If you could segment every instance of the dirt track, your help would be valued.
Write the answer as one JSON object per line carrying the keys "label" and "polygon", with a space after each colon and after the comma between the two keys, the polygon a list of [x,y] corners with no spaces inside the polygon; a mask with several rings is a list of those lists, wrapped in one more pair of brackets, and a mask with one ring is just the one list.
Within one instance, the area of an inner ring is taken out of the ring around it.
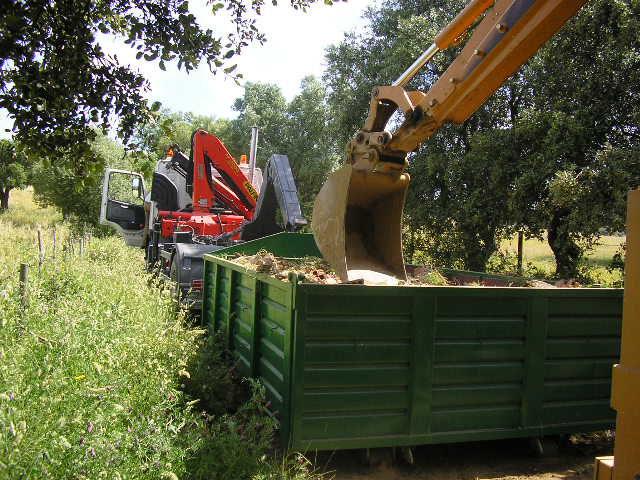
{"label": "dirt track", "polygon": [[352,451],[335,452],[333,455],[325,453],[317,457],[315,464],[320,469],[334,475],[335,480],[415,480],[419,479],[438,480],[550,480],[555,479],[578,480],[592,480],[594,456],[611,455],[613,450],[613,444],[610,439],[593,441],[587,438],[587,441],[572,442],[568,445],[559,448],[554,444],[546,443],[556,451],[539,458],[533,455],[529,442],[522,440],[485,442],[440,446],[430,446],[420,447],[414,450],[415,465],[409,466],[399,461],[391,462],[391,451],[375,452],[374,458],[380,462],[376,467],[363,466],[362,455]]}

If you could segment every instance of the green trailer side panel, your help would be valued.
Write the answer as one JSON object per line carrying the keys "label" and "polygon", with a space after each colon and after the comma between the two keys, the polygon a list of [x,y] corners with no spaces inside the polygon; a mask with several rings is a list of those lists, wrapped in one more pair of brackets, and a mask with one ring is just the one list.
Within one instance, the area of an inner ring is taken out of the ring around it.
{"label": "green trailer side panel", "polygon": [[549,326],[547,340],[547,354],[545,358],[545,374],[542,395],[543,403],[542,414],[544,423],[559,425],[572,422],[596,422],[615,417],[615,412],[609,407],[612,365],[618,361],[620,350],[621,317],[619,304],[616,298],[584,298],[574,297],[562,302],[557,299],[549,300]]}
{"label": "green trailer side panel", "polygon": [[431,419],[430,433],[439,434],[490,429],[513,429],[519,425],[525,367],[528,298],[515,298],[505,301],[496,290],[489,289],[483,296],[469,297],[466,291],[458,289],[457,291],[427,292],[436,298],[437,306],[435,321],[436,334],[434,340],[435,354],[431,367],[434,372],[433,388],[435,396]]}
{"label": "green trailer side panel", "polygon": [[[458,287],[406,288],[301,285],[297,285],[296,354],[294,361],[294,407],[290,445],[297,449],[374,447],[531,436],[611,427],[615,417],[608,404],[611,368],[619,352],[621,292],[585,289],[580,291],[506,288],[471,289]],[[548,369],[548,362],[567,361],[559,373]]]}
{"label": "green trailer side panel", "polygon": [[[410,386],[413,347],[411,326],[412,305],[398,302],[391,292],[385,296],[327,296],[320,293],[308,293],[305,284],[298,286],[296,329],[296,348],[294,394],[295,402],[293,447],[318,439],[337,439],[354,436],[365,437],[375,435],[408,433],[410,422],[409,412],[412,398]],[[361,371],[372,368],[378,371],[368,371],[368,381],[360,375]],[[398,382],[398,378],[404,378],[404,383]],[[299,310],[304,305],[304,313]],[[395,375],[388,375],[391,370]]]}
{"label": "green trailer side panel", "polygon": [[[225,334],[243,375],[259,377],[265,385],[273,413],[280,419],[283,445],[299,450],[380,447],[521,437],[594,430],[612,426],[616,415],[609,407],[611,368],[619,356],[622,301],[622,290],[441,287],[372,287],[360,285],[314,285],[299,282],[295,275],[286,282],[258,274],[213,254],[206,257],[203,320]],[[297,254],[313,254],[308,238],[299,242]],[[293,242],[280,243],[283,237],[273,236],[281,249],[289,248]],[[252,245],[256,251],[266,246]],[[278,255],[291,256],[280,249]]]}

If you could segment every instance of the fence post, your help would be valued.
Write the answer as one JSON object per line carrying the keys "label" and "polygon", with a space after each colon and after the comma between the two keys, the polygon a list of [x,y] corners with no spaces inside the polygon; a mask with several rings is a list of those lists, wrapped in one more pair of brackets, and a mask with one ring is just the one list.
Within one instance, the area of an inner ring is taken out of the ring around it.
{"label": "fence post", "polygon": [[518,238],[517,265],[517,269],[518,275],[522,275],[523,273],[523,232],[519,230],[518,234]]}
{"label": "fence post", "polygon": [[42,231],[39,227],[37,231],[38,241],[38,250],[39,254],[38,261],[38,268],[39,272],[41,271],[45,256],[44,247],[44,243],[42,235]]}
{"label": "fence post", "polygon": [[28,304],[28,272],[29,268],[27,263],[22,263],[20,266],[19,280],[19,284],[21,301],[21,305],[23,312],[27,308]]}
{"label": "fence post", "polygon": [[56,228],[54,225],[52,233],[52,258],[55,262],[56,255],[57,239],[56,231]]}

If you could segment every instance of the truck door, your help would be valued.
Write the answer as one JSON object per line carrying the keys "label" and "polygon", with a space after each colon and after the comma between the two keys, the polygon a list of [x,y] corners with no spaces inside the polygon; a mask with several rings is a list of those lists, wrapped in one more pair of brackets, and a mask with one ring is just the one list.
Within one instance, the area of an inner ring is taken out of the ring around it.
{"label": "truck door", "polygon": [[145,190],[143,177],[138,173],[114,169],[107,169],[104,176],[100,216],[100,224],[108,225],[115,229],[123,238],[127,245],[139,247],[144,247],[145,219],[145,211],[144,206]]}

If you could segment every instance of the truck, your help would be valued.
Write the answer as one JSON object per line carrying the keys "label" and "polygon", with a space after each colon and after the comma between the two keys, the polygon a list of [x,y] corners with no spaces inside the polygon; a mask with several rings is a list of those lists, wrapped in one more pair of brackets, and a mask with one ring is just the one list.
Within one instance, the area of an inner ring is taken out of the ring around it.
{"label": "truck", "polygon": [[[166,158],[158,161],[153,173],[151,189],[147,189],[143,175],[135,172],[109,168],[104,172],[100,216],[100,223],[111,227],[122,236],[127,245],[144,249],[147,268],[175,282],[177,298],[195,312],[199,311],[201,302],[203,255],[222,248],[283,231],[296,232],[307,224],[301,210],[294,178],[287,157],[283,155],[273,155],[266,164],[264,171],[255,166],[255,145],[251,146],[252,157],[249,165],[244,155],[236,162],[219,137],[200,129],[193,132],[189,156],[183,153],[176,144],[168,149]],[[283,222],[278,223],[278,209]]]}

